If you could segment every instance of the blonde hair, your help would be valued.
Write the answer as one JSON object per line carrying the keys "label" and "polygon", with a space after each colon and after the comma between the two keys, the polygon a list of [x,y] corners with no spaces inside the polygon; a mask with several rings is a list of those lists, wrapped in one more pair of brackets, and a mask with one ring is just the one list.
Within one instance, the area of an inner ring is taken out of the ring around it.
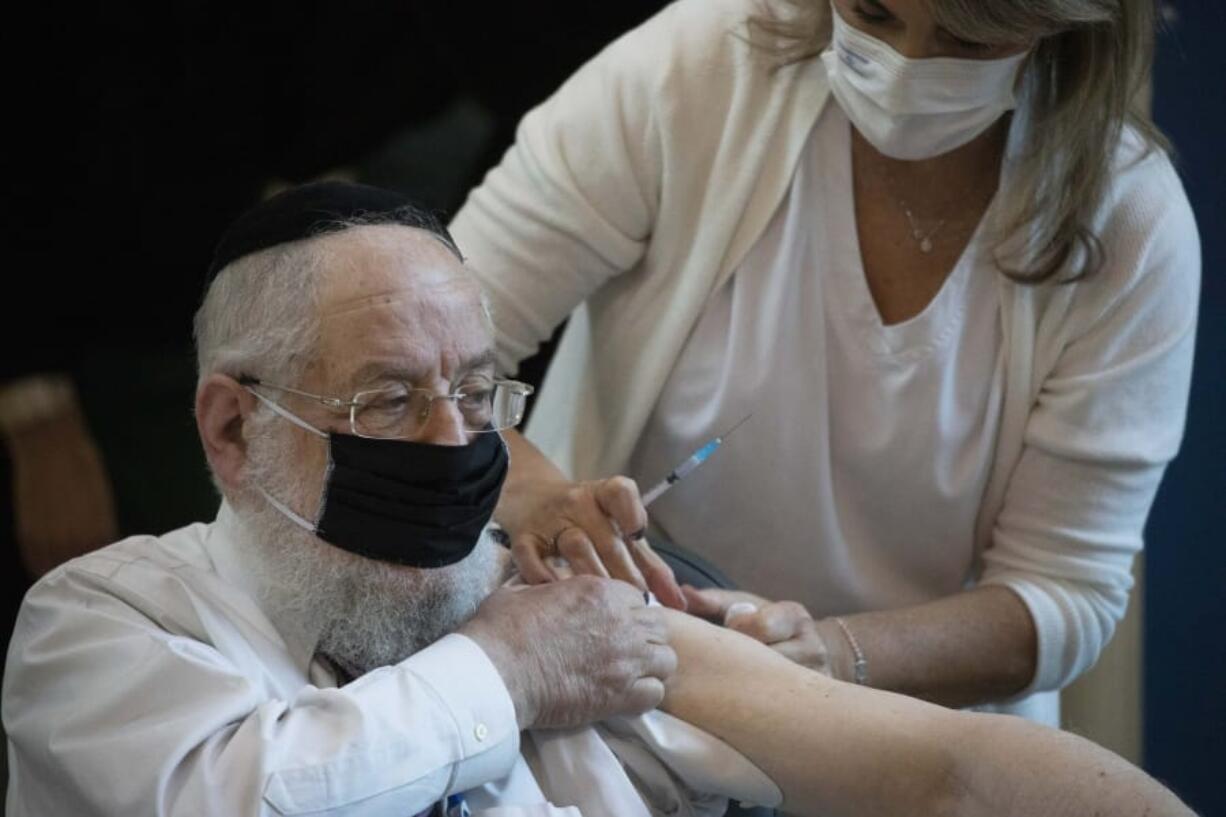
{"label": "blonde hair", "polygon": [[[1021,34],[1039,38],[1023,74],[1026,126],[1012,186],[1005,194],[995,227],[997,265],[1006,276],[1023,283],[1039,283],[1056,277],[1067,282],[1094,272],[1104,263],[1104,249],[1092,226],[1108,188],[1116,153],[1125,125],[1131,125],[1143,141],[1144,153],[1170,146],[1140,103],[1153,56],[1154,8],[1152,0],[926,0],[937,23],[959,39],[990,44],[1016,42]],[[748,20],[749,42],[770,52],[780,66],[817,56],[830,40],[830,0],[776,0]]]}

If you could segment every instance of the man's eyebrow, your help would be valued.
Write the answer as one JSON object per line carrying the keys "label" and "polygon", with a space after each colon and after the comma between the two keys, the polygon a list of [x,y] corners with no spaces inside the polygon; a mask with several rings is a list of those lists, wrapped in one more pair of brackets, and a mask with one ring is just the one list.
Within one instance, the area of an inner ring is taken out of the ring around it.
{"label": "man's eyebrow", "polygon": [[349,378],[348,383],[351,388],[359,389],[379,380],[397,380],[412,381],[420,377],[422,373],[420,370],[413,370],[385,361],[374,360],[367,363],[362,366]]}
{"label": "man's eyebrow", "polygon": [[[398,380],[412,383],[422,378],[424,371],[419,368],[410,368],[387,361],[373,360],[360,367],[349,379],[349,385],[355,390],[379,380]],[[480,353],[461,362],[457,371],[462,374],[478,369],[496,365],[496,352],[492,349],[486,349]]]}
{"label": "man's eyebrow", "polygon": [[462,370],[469,371],[480,368],[497,365],[497,356],[495,350],[491,348],[488,348],[464,362]]}

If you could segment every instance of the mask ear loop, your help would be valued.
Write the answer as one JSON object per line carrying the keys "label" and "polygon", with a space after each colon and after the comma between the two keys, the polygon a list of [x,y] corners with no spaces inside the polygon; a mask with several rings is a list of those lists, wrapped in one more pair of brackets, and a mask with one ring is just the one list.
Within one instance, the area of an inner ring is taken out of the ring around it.
{"label": "mask ear loop", "polygon": [[256,391],[250,386],[243,386],[264,405],[287,421],[315,435],[327,439],[329,434],[316,428],[270,399]]}
{"label": "mask ear loop", "polygon": [[262,485],[254,486],[259,494],[275,509],[292,522],[309,533],[316,534],[317,530],[316,526],[270,494]]}
{"label": "mask ear loop", "polygon": [[[328,434],[312,426],[283,407],[248,386],[243,386],[264,405],[276,414],[295,425],[309,432],[325,439],[329,438]],[[317,533],[317,525],[309,521],[272,495],[261,485],[255,485],[257,492],[275,509],[292,522],[313,535]],[[326,499],[326,490],[327,481],[325,477],[325,492],[320,501],[320,510],[324,507]],[[331,455],[329,453],[329,461],[328,472],[332,469]]]}

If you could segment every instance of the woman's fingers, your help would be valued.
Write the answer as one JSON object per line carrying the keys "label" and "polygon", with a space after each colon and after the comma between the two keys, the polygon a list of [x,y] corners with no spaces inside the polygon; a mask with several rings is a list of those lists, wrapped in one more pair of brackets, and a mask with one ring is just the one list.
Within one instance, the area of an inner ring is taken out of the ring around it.
{"label": "woman's fingers", "polygon": [[806,609],[796,602],[785,601],[768,604],[761,607],[755,612],[733,617],[728,622],[728,627],[751,637],[765,644],[772,645],[790,640],[798,636],[802,631],[803,624],[812,620]]}
{"label": "woman's fingers", "polygon": [[688,612],[718,624],[723,624],[731,606],[737,603],[747,603],[760,608],[770,603],[766,600],[748,592],[714,588],[699,589],[689,585],[682,585],[681,589],[688,606]]}
{"label": "woman's fingers", "polygon": [[576,574],[586,574],[609,578],[610,575],[591,540],[582,529],[572,526],[560,532],[556,537],[557,553],[565,559]]}
{"label": "woman's fingers", "polygon": [[554,546],[536,533],[527,533],[512,538],[511,547],[512,558],[521,577],[529,584],[539,584],[555,580],[559,578],[545,560]]}
{"label": "woman's fingers", "polygon": [[645,580],[648,588],[664,606],[683,611],[687,610],[688,602],[679,585],[672,570],[659,554],[655,552],[645,538],[640,537],[632,540],[629,545],[631,553]]}
{"label": "woman's fingers", "polygon": [[592,494],[601,513],[621,532],[628,538],[644,530],[647,524],[647,514],[644,507],[635,481],[623,476],[616,476],[593,483]]}

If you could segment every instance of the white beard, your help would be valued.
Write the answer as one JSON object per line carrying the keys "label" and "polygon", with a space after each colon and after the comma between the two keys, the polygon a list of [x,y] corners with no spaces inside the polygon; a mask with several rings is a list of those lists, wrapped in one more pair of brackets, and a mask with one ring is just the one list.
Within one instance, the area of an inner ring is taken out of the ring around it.
{"label": "white beard", "polygon": [[[290,622],[303,638],[317,638],[315,652],[325,656],[354,679],[378,667],[396,664],[454,630],[472,617],[480,603],[505,579],[510,565],[507,552],[484,530],[473,552],[460,562],[441,568],[421,569],[391,564],[352,554],[327,543],[290,521],[254,491],[234,510],[245,531],[244,551],[257,581],[265,591],[262,600],[276,622]],[[270,428],[272,417],[257,419],[248,438],[248,464],[244,481],[260,486],[307,518],[313,518],[318,498],[303,496],[309,489],[305,480],[292,477],[297,471],[292,439],[284,428]]]}

